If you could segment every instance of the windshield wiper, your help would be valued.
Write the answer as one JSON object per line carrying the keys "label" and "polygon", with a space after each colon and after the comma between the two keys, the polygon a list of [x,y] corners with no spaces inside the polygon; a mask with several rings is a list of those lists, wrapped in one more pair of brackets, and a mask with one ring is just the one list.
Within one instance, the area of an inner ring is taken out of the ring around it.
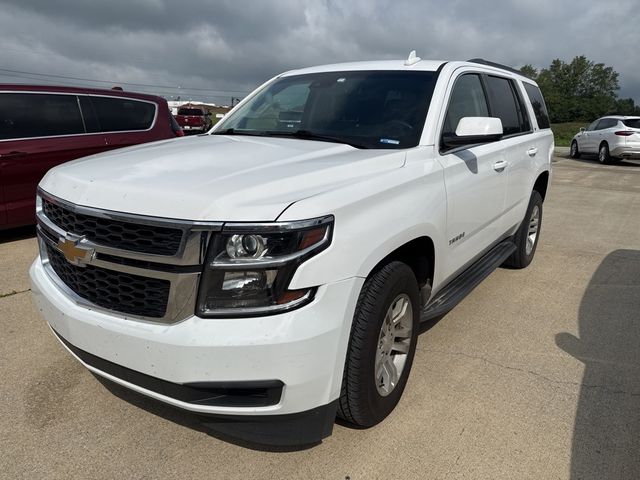
{"label": "windshield wiper", "polygon": [[277,136],[292,137],[311,140],[325,141],[328,142],[345,144],[360,149],[365,149],[369,147],[367,146],[344,138],[315,133],[308,130],[303,129],[290,132],[269,131],[264,133],[270,136]]}
{"label": "windshield wiper", "polygon": [[210,133],[213,135],[237,135],[258,136],[268,136],[269,134],[265,132],[261,131],[243,130],[237,130],[233,128],[228,128],[221,131],[215,131]]}
{"label": "windshield wiper", "polygon": [[370,148],[363,144],[351,141],[341,137],[319,134],[303,129],[289,132],[285,131],[263,131],[241,130],[237,130],[233,128],[229,128],[224,130],[212,132],[211,135],[245,135],[249,136],[276,137],[291,137],[303,139],[314,140],[350,145],[355,148],[362,149]]}

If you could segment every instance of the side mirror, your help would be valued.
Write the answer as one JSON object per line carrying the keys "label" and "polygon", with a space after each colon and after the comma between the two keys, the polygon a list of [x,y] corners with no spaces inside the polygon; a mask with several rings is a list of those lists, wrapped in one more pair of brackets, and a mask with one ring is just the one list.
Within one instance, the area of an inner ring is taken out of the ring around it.
{"label": "side mirror", "polygon": [[500,119],[491,117],[463,117],[458,124],[454,135],[444,135],[443,142],[447,147],[453,147],[492,142],[500,140],[503,135],[503,127]]}
{"label": "side mirror", "polygon": [[585,127],[581,127],[580,129],[580,133],[584,133],[586,130],[586,128]]}

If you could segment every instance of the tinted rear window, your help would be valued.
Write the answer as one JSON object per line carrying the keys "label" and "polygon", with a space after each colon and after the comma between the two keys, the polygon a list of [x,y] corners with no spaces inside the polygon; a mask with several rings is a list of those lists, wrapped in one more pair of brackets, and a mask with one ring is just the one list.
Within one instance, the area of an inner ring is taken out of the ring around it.
{"label": "tinted rear window", "polygon": [[123,98],[105,97],[92,96],[91,99],[98,121],[103,132],[109,132],[139,130],[148,130],[152,125],[154,120],[156,108],[155,104],[146,102]]}
{"label": "tinted rear window", "polygon": [[11,139],[56,136],[85,133],[76,95],[37,94],[23,93],[2,93],[0,97],[0,139]]}
{"label": "tinted rear window", "polygon": [[627,119],[623,120],[624,125],[631,128],[640,128],[640,119]]}
{"label": "tinted rear window", "polygon": [[538,125],[540,129],[550,128],[549,116],[547,110],[541,91],[537,86],[524,82],[523,83],[528,97],[531,102]]}
{"label": "tinted rear window", "polygon": [[199,116],[203,116],[204,112],[203,111],[199,109],[189,108],[180,108],[178,111],[178,115],[186,115]]}

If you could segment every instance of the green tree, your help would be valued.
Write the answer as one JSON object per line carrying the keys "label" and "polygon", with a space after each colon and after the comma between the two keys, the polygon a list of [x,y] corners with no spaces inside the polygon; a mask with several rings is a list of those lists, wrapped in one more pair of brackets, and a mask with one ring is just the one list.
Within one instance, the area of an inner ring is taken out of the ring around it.
{"label": "green tree", "polygon": [[524,75],[531,79],[536,80],[538,76],[538,70],[530,64],[527,64],[520,68],[520,72]]}
{"label": "green tree", "polygon": [[632,98],[628,98],[624,99],[618,99],[615,104],[614,108],[607,114],[632,115],[640,115],[640,106],[636,105]]}
{"label": "green tree", "polygon": [[619,88],[619,74],[610,67],[603,64],[590,61],[584,56],[577,56],[569,64],[557,58],[551,62],[550,66],[537,72],[535,68],[530,65],[525,65],[521,70],[524,74],[537,81],[546,100],[552,123],[557,123],[573,121],[590,121],[598,117],[609,113],[617,107],[617,92]]}

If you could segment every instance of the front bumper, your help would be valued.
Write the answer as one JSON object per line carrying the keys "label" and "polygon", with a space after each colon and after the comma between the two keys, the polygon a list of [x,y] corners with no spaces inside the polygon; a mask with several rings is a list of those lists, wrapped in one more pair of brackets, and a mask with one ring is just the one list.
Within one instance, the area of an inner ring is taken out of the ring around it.
{"label": "front bumper", "polygon": [[[297,310],[267,317],[227,319],[204,319],[192,316],[174,325],[155,324],[125,319],[116,313],[106,313],[77,305],[54,284],[38,257],[30,269],[34,300],[54,332],[68,343],[67,349],[88,368],[95,373],[140,393],[180,408],[207,415],[224,415],[256,417],[287,415],[305,412],[330,404],[339,397],[344,362],[353,312],[364,279],[352,278],[319,287],[314,302]],[[281,382],[281,394],[275,404],[264,406],[239,406],[233,402],[222,405],[197,403],[171,393],[171,389],[159,391],[129,375],[120,375],[115,371],[83,360],[70,346],[123,368],[161,381],[179,385],[234,384],[238,382],[252,382],[259,385]]]}

